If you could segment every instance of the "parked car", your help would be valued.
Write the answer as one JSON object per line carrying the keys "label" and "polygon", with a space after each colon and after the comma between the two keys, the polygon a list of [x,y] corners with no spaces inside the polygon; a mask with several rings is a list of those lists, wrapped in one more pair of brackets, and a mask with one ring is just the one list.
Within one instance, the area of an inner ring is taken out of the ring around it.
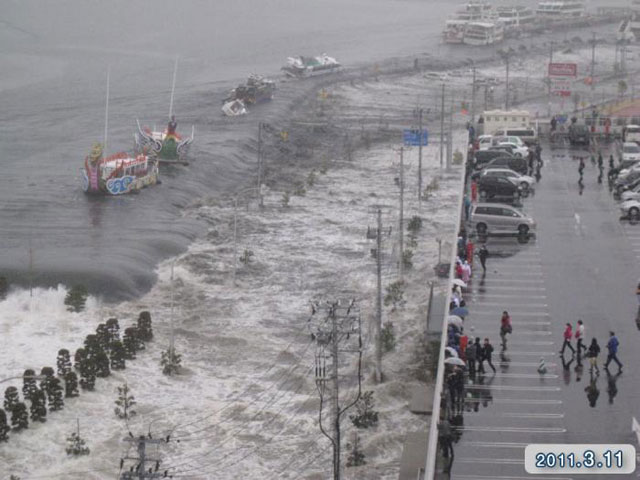
{"label": "parked car", "polygon": [[511,152],[514,156],[519,157],[527,157],[529,153],[529,149],[524,144],[521,146],[516,143],[509,141],[500,141],[497,145],[491,148],[509,147],[511,148]]}
{"label": "parked car", "polygon": [[516,157],[512,157],[502,156],[492,160],[483,166],[486,168],[508,168],[517,172],[523,175],[528,172],[528,166],[526,158]]}
{"label": "parked car", "polygon": [[489,149],[492,145],[493,136],[491,135],[480,135],[477,139],[477,145],[479,150],[485,150]]}
{"label": "parked car", "polygon": [[623,161],[631,161],[635,162],[640,161],[640,146],[634,142],[624,142],[622,149],[622,157]]}
{"label": "parked car", "polygon": [[470,228],[475,230],[478,234],[483,235],[491,233],[517,233],[521,235],[526,235],[536,230],[536,222],[530,217],[512,206],[503,204],[495,204],[479,203],[472,206],[469,219]]}
{"label": "parked car", "polygon": [[629,182],[625,182],[616,186],[614,193],[614,197],[620,199],[625,192],[633,190],[640,185],[640,178],[636,178],[636,179]]}
{"label": "parked car", "polygon": [[579,145],[577,144],[590,145],[590,131],[588,126],[581,124],[574,124],[569,127],[568,136],[569,141],[571,145]]}
{"label": "parked car", "polygon": [[521,194],[521,188],[508,179],[503,177],[489,176],[481,176],[477,181],[478,193],[480,198],[484,201],[493,201],[516,202],[520,200]]}
{"label": "parked car", "polygon": [[508,168],[488,167],[478,172],[474,172],[472,175],[472,179],[477,179],[481,177],[491,176],[502,177],[509,179],[513,183],[518,186],[520,186],[523,191],[529,190],[535,182],[534,178],[526,175],[522,175],[515,171]]}
{"label": "parked car", "polygon": [[640,170],[640,162],[634,162],[636,163],[632,163],[629,167],[619,170],[617,178],[625,178],[633,171],[635,171]]}
{"label": "parked car", "polygon": [[538,137],[536,129],[532,127],[514,127],[512,128],[504,128],[493,132],[494,136],[503,136],[516,137],[518,138],[527,145],[532,145],[538,143]]}
{"label": "parked car", "polygon": [[640,171],[636,170],[635,171],[631,171],[623,177],[618,176],[614,183],[614,187],[618,195],[620,195],[634,186],[636,181],[640,180]]}
{"label": "parked car", "polygon": [[629,200],[640,200],[640,183],[639,183],[633,187],[622,193],[621,198],[622,202]]}
{"label": "parked car", "polygon": [[480,150],[475,152],[475,168],[478,169],[484,168],[489,162],[497,158],[505,157],[508,158],[514,157],[508,152],[501,150]]}
{"label": "parked car", "polygon": [[623,217],[627,217],[636,220],[640,220],[640,201],[636,200],[628,200],[621,203],[620,206],[621,212]]}

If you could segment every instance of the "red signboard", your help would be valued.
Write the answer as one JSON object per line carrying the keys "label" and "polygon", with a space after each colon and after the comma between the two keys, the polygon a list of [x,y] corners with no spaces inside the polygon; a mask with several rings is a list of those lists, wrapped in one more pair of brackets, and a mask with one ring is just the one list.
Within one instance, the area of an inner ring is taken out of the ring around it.
{"label": "red signboard", "polygon": [[549,76],[566,77],[577,77],[577,64],[573,63],[549,63],[548,72]]}

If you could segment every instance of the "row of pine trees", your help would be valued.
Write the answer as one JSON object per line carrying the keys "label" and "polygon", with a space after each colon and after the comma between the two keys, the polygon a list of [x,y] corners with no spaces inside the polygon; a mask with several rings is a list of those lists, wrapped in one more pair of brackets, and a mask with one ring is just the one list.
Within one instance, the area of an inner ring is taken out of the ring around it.
{"label": "row of pine trees", "polygon": [[104,378],[110,375],[112,370],[125,370],[127,360],[134,360],[138,351],[145,349],[145,342],[152,340],[153,336],[151,316],[147,310],[140,313],[136,325],[125,328],[121,339],[119,322],[115,317],[97,326],[96,333],[86,336],[83,347],[77,349],[73,357],[73,366],[69,349],[59,349],[56,362],[57,371],[50,367],[42,367],[38,379],[33,369],[26,369],[23,375],[22,400],[18,388],[11,386],[5,389],[3,408],[0,412],[0,442],[7,441],[12,430],[16,432],[28,428],[29,422],[46,422],[47,413],[61,410],[64,406],[64,399],[79,396],[79,390],[94,391],[96,378]]}

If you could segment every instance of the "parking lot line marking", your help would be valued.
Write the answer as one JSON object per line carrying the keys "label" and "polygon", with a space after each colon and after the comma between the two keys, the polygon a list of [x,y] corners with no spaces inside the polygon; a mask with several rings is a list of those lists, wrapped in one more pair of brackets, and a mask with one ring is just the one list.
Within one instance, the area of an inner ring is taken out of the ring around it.
{"label": "parking lot line marking", "polygon": [[[473,474],[474,475],[457,475],[455,474],[450,477],[453,480],[531,480],[531,477],[512,476],[498,475],[485,476]],[[545,475],[543,480],[574,480],[570,477],[550,477]]]}
{"label": "parking lot line marking", "polygon": [[477,296],[473,295],[467,296],[467,298],[473,299],[477,297],[487,298],[487,297],[491,298],[495,297],[496,298],[528,298],[526,299],[533,298],[545,299],[548,297],[545,295],[527,295],[505,294],[500,294],[484,293],[478,292]]}
{"label": "parking lot line marking", "polygon": [[[538,374],[526,374],[506,373],[496,373],[495,376],[497,378],[534,378],[538,379],[542,377]],[[558,375],[550,374],[552,375],[545,374],[544,378],[559,378]],[[471,383],[473,384],[468,384],[468,386],[473,386],[477,384]]]}
{"label": "parking lot line marking", "polygon": [[510,418],[532,418],[549,419],[553,419],[564,418],[564,413],[520,413],[504,412],[499,414],[499,416]]}
{"label": "parking lot line marking", "polygon": [[491,385],[475,384],[471,386],[466,387],[469,389],[473,388],[475,390],[494,390],[517,391],[547,392],[556,392],[561,390],[560,387],[534,386],[525,386],[503,385]]}
{"label": "parking lot line marking", "polygon": [[507,306],[530,307],[541,307],[545,308],[549,305],[542,303],[517,303],[509,301],[509,302],[496,303],[488,302],[471,302],[476,305],[505,307]]}
{"label": "parking lot line marking", "polygon": [[[534,312],[530,312],[510,311],[510,316],[535,316],[548,317],[551,315],[548,313]],[[497,311],[492,311],[474,310],[469,312],[471,316],[478,315],[496,315]]]}
{"label": "parking lot line marking", "polygon": [[517,459],[489,458],[484,458],[462,457],[464,458],[456,459],[456,463],[467,463],[482,464],[482,463],[489,464],[487,463],[496,464],[502,464],[523,465],[525,460]]}
{"label": "parking lot line marking", "polygon": [[520,399],[500,398],[496,398],[492,400],[494,403],[515,404],[519,404],[528,405],[526,404],[535,405],[558,405],[563,404],[563,400],[547,399]]}
{"label": "parking lot line marking", "polygon": [[515,346],[519,346],[538,345],[540,346],[545,345],[552,345],[556,342],[552,341],[532,341],[520,342],[516,340],[512,340],[510,339],[507,341],[507,345]]}
{"label": "parking lot line marking", "polygon": [[[494,365],[507,366],[513,366],[517,367],[522,366],[532,367],[536,367],[540,364],[537,362],[494,362]],[[556,367],[559,365],[556,363],[550,362],[545,364],[547,367],[552,368]]]}
{"label": "parking lot line marking", "polygon": [[530,443],[506,442],[493,442],[471,441],[460,440],[459,445],[466,445],[484,448],[520,448],[524,449]]}
{"label": "parking lot line marking", "polygon": [[555,433],[557,434],[566,433],[566,428],[556,428],[550,427],[546,428],[542,427],[504,427],[482,426],[470,426],[466,427],[451,427],[458,431],[483,431],[502,432],[525,433]]}
{"label": "parking lot line marking", "polygon": [[[522,331],[518,328],[517,335],[548,336],[552,335],[552,331]],[[477,329],[473,331],[473,335],[491,335],[496,332],[493,330],[487,330]]]}

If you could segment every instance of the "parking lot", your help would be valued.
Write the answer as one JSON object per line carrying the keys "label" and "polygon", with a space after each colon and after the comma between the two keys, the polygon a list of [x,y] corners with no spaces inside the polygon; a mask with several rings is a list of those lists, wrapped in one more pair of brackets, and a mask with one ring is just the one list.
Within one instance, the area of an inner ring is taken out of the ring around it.
{"label": "parking lot", "polygon": [[[524,447],[530,443],[631,443],[637,447],[635,435],[631,430],[632,417],[640,417],[640,374],[636,367],[640,360],[640,333],[636,325],[637,302],[635,292],[640,270],[640,225],[621,220],[619,206],[609,190],[605,171],[603,182],[598,184],[599,169],[590,161],[588,152],[561,143],[552,150],[548,144],[543,145],[544,166],[534,194],[523,200],[522,210],[537,220],[537,233],[525,239],[512,236],[489,236],[486,240],[489,255],[484,276],[476,257],[472,281],[464,297],[470,312],[464,323],[467,335],[490,339],[495,349],[493,359],[497,372],[487,369],[487,373],[468,380],[463,411],[452,417],[457,439],[454,443],[455,458],[451,479],[493,479],[516,480],[530,477],[524,470]],[[599,376],[590,374],[587,359],[582,360],[582,367],[570,352],[560,355],[565,324],[569,322],[575,327],[578,318],[584,320],[586,345],[596,337],[601,347]],[[613,365],[609,375],[603,368],[609,331],[615,331],[620,341],[619,357],[625,366],[621,375]],[[501,352],[499,330],[502,310],[508,310],[513,322],[513,334],[508,336],[507,349]],[[583,181],[579,184],[578,159],[581,155],[586,159]],[[604,145],[602,151],[606,166],[613,146]],[[570,475],[546,475],[545,479],[568,479]],[[546,374],[537,373],[541,359],[546,364]]]}

